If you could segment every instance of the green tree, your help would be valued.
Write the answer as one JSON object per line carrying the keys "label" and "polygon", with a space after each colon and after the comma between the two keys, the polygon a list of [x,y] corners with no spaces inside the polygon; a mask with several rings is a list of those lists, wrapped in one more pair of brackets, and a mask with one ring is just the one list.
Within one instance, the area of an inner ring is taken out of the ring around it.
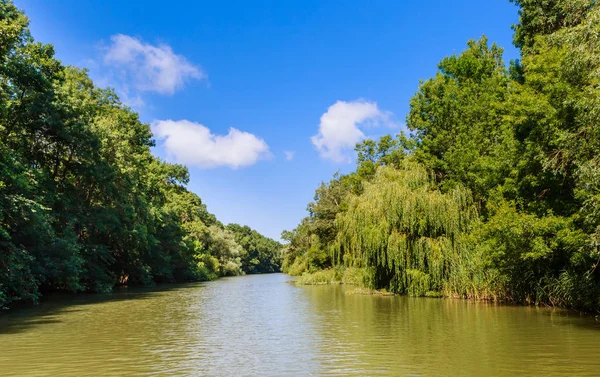
{"label": "green tree", "polygon": [[439,65],[440,72],[433,78],[422,83],[417,94],[412,98],[407,123],[408,128],[414,132],[414,138],[417,145],[414,151],[415,158],[429,169],[434,170],[437,180],[443,189],[449,189],[460,183],[466,185],[473,193],[477,201],[484,202],[487,192],[503,182],[512,169],[515,146],[513,125],[505,121],[506,111],[505,102],[510,91],[510,81],[502,57],[502,50],[495,45],[489,46],[487,38],[483,37],[476,41],[469,41],[467,50],[460,54],[443,59]]}

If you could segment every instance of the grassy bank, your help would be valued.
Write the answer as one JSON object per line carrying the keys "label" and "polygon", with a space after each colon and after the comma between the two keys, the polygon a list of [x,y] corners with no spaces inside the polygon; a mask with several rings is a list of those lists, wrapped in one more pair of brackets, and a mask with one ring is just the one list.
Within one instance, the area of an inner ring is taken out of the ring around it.
{"label": "grassy bank", "polygon": [[337,284],[358,285],[362,285],[364,277],[364,273],[363,269],[350,267],[348,268],[341,268],[331,268],[322,270],[318,270],[310,273],[308,272],[303,273],[296,281],[296,285],[316,285]]}

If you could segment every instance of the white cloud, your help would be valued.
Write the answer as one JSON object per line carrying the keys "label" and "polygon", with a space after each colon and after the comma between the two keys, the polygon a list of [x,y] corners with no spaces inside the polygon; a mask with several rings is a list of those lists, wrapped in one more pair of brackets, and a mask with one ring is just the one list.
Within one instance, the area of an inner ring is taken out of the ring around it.
{"label": "white cloud", "polygon": [[145,102],[142,97],[138,94],[131,95],[127,89],[128,88],[122,88],[116,87],[115,89],[122,103],[134,109],[139,109],[145,106]]}
{"label": "white cloud", "polygon": [[338,101],[328,108],[327,112],[321,116],[318,134],[312,137],[311,141],[320,153],[322,158],[330,159],[337,162],[350,162],[347,152],[355,147],[356,143],[365,138],[365,135],[361,129],[370,126],[377,126],[381,124],[391,126],[395,125],[389,119],[391,115],[389,112],[384,112],[379,109],[376,103],[360,99],[348,102],[342,101]]}
{"label": "white cloud", "polygon": [[185,82],[191,79],[202,79],[207,77],[201,68],[190,63],[185,57],[175,54],[170,46],[164,44],[155,46],[144,42],[128,35],[119,34],[111,37],[111,43],[105,51],[104,64],[121,69],[120,75],[140,92],[153,92],[170,95],[184,86]]}
{"label": "white cloud", "polygon": [[157,120],[152,123],[152,130],[157,139],[163,140],[163,145],[169,157],[180,163],[197,166],[203,168],[212,168],[224,166],[234,169],[252,165],[258,161],[270,157],[269,148],[265,141],[250,133],[241,131],[230,127],[228,135],[216,135],[211,133],[210,129],[201,124],[185,120],[176,121],[170,120]]}
{"label": "white cloud", "polygon": [[288,161],[292,160],[294,158],[295,152],[293,151],[284,151],[285,159]]}

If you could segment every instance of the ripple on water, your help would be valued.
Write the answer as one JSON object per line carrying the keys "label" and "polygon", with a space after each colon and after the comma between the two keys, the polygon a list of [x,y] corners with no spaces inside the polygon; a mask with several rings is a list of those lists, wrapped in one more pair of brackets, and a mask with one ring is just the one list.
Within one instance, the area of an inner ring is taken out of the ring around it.
{"label": "ripple on water", "polygon": [[598,376],[600,361],[597,355],[600,324],[588,318],[546,309],[503,306],[455,300],[346,295],[342,286],[297,287],[287,282],[290,277],[280,274],[221,279],[208,283],[171,286],[154,290],[122,290],[110,295],[63,297],[49,300],[36,308],[12,312],[0,317],[0,371],[3,376],[83,376],[87,375],[208,376],[441,376],[447,375],[490,376],[537,375],[542,376]]}

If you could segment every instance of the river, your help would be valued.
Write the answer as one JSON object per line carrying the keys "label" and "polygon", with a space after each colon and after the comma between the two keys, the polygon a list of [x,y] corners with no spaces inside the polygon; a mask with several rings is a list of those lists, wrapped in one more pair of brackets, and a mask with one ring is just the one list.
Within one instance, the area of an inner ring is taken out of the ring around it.
{"label": "river", "polygon": [[84,376],[88,375],[219,376],[545,376],[600,376],[600,323],[593,318],[546,308],[507,306],[461,300],[353,295],[340,286],[295,286],[285,274],[273,274],[228,278],[206,283],[167,286],[156,289],[121,289],[112,294],[51,297],[36,307],[16,310],[0,315],[0,376]]}

